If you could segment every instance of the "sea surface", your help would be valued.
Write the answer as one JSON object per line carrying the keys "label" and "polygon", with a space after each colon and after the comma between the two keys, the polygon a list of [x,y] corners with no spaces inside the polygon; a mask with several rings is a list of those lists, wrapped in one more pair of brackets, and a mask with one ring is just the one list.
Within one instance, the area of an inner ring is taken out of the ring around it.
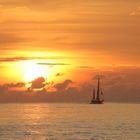
{"label": "sea surface", "polygon": [[102,105],[97,105],[82,103],[74,103],[76,104],[70,103],[12,103],[7,103],[3,104],[0,104],[0,140],[140,140],[140,104],[120,103],[106,103]]}

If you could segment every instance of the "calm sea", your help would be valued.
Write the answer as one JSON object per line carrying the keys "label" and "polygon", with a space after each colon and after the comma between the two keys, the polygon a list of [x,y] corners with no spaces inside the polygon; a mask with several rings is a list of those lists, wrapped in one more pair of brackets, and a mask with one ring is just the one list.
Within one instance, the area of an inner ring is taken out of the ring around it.
{"label": "calm sea", "polygon": [[51,104],[43,103],[25,103],[21,104],[0,104],[0,140],[140,140],[140,104],[132,104],[110,103],[106,103],[102,105],[81,104],[61,103],[49,103]]}

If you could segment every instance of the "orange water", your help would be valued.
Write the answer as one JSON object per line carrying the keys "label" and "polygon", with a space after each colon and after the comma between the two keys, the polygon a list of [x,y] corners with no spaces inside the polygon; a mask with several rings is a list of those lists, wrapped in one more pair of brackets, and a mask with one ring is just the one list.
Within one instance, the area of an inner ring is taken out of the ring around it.
{"label": "orange water", "polygon": [[56,104],[49,103],[51,104],[39,103],[26,103],[22,104],[0,104],[0,140],[140,140],[140,104],[132,104],[126,103],[128,104],[114,103],[106,103],[102,105],[80,104],[54,103]]}

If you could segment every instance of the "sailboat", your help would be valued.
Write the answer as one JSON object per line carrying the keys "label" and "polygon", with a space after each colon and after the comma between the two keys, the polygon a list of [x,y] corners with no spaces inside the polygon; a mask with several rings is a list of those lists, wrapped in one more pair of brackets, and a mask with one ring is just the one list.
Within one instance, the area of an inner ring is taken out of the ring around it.
{"label": "sailboat", "polygon": [[94,87],[93,92],[93,99],[92,99],[90,104],[103,104],[104,100],[102,98],[101,100],[101,95],[103,95],[103,93],[100,88],[100,77],[98,77],[97,90],[97,92],[96,92]]}

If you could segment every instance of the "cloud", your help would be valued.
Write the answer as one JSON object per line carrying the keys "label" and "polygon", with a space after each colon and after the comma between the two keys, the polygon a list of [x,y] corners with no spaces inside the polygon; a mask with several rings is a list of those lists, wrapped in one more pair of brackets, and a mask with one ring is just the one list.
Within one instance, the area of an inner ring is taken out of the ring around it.
{"label": "cloud", "polygon": [[14,87],[24,87],[25,85],[25,83],[21,82],[20,83],[16,83],[4,84],[3,87],[11,88]]}
{"label": "cloud", "polygon": [[61,93],[66,91],[69,86],[69,85],[73,83],[71,80],[66,80],[62,83],[59,83],[55,85],[54,86],[54,87],[58,93]]}
{"label": "cloud", "polygon": [[30,86],[29,90],[34,89],[41,89],[45,88],[46,84],[46,79],[43,77],[37,77],[39,78],[35,79],[31,82],[30,81],[31,84],[31,88]]}
{"label": "cloud", "polygon": [[53,66],[58,65],[69,65],[71,64],[61,63],[38,63],[36,64],[43,65],[49,65]]}
{"label": "cloud", "polygon": [[25,87],[25,83],[21,82],[17,83],[8,83],[1,85],[0,86],[0,92],[1,94],[6,93],[4,94],[11,92],[13,89],[18,90],[23,89],[21,88]]}
{"label": "cloud", "polygon": [[56,75],[57,77],[62,76],[65,74],[63,73],[57,73]]}
{"label": "cloud", "polygon": [[[20,56],[18,57],[0,57],[0,62],[14,62],[28,60],[47,60],[52,59],[56,60],[61,59],[77,59],[73,57],[59,57],[55,56],[49,57],[50,56],[46,57],[24,57]],[[36,64],[43,65],[69,65],[71,64],[61,63],[38,63]]]}
{"label": "cloud", "polygon": [[80,66],[81,69],[93,69],[95,67],[89,66]]}
{"label": "cloud", "polygon": [[4,58],[0,58],[0,62],[13,62],[25,60],[28,60],[30,58],[22,57],[11,57],[7,58],[9,57],[6,58],[2,57]]}

